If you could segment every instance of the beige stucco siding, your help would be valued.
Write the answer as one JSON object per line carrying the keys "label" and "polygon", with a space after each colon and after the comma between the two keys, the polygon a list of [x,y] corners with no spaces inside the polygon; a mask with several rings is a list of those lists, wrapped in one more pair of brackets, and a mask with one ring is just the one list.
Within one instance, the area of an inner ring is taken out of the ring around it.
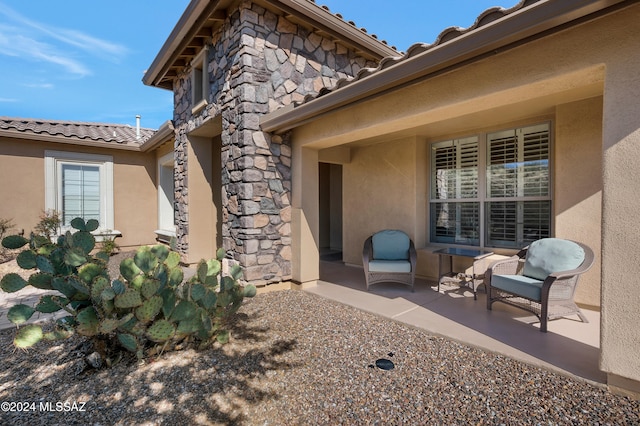
{"label": "beige stucco siding", "polygon": [[361,265],[363,243],[367,237],[382,229],[400,229],[407,233],[412,239],[416,240],[418,219],[416,215],[419,203],[424,205],[426,193],[417,191],[419,187],[422,191],[424,187],[417,179],[417,162],[424,163],[426,159],[423,155],[423,145],[414,138],[407,138],[369,146],[352,149],[351,163],[343,165],[343,260],[348,263]]}
{"label": "beige stucco siding", "polygon": [[640,343],[640,289],[636,277],[640,276],[640,264],[637,260],[640,252],[640,234],[637,220],[640,209],[640,116],[638,109],[640,94],[640,40],[637,35],[640,18],[640,4],[629,10],[614,21],[618,30],[602,35],[611,41],[613,59],[607,62],[607,74],[605,82],[603,133],[603,240],[602,263],[603,293],[602,332],[601,345],[602,349],[601,368],[612,375],[625,377],[636,381],[636,391],[640,393],[640,358],[638,354]]}
{"label": "beige stucco siding", "polygon": [[0,219],[11,219],[15,227],[11,232],[19,232],[23,229],[27,236],[38,221],[45,204],[44,184],[45,180],[44,159],[44,148],[41,144],[27,143],[21,140],[4,139],[0,145],[0,201]]}
{"label": "beige stucco siding", "polygon": [[602,96],[581,101],[560,105],[556,109],[555,129],[554,184],[553,208],[555,215],[555,235],[585,243],[595,252],[596,260],[593,268],[581,277],[576,296],[578,303],[591,306],[600,306],[601,247],[602,195],[602,163],[601,159],[602,145]]}
{"label": "beige stucco siding", "polygon": [[14,233],[24,229],[27,235],[33,229],[45,207],[45,173],[44,156],[46,150],[78,152],[113,156],[114,220],[114,228],[122,232],[122,237],[115,240],[123,249],[139,245],[154,243],[154,234],[157,218],[156,207],[157,203],[155,186],[156,162],[154,153],[140,153],[85,147],[79,148],[61,144],[31,141],[4,139],[0,145],[0,199],[4,200],[0,205],[0,218],[12,219],[15,226]]}

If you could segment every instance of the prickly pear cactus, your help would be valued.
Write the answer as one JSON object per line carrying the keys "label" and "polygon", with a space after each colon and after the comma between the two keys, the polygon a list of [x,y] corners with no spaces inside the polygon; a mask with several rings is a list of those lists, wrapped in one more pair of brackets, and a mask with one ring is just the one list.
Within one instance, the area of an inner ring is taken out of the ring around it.
{"label": "prickly pear cactus", "polygon": [[42,236],[32,234],[29,239],[19,236],[8,236],[1,241],[4,247],[14,249],[25,247],[16,259],[21,268],[34,271],[27,281],[17,274],[6,274],[0,282],[0,288],[6,292],[16,292],[29,285],[41,289],[58,291],[60,295],[44,295],[36,306],[17,305],[8,310],[7,317],[17,325],[25,324],[35,312],[54,313],[64,309],[69,315],[58,320],[55,331],[45,333],[38,324],[22,325],[16,334],[14,346],[25,349],[43,339],[56,339],[68,337],[74,332],[92,339],[101,340],[111,353],[120,348],[141,358],[180,346],[193,345],[198,348],[205,348],[215,341],[226,342],[230,337],[225,325],[241,305],[244,297],[252,297],[257,293],[254,286],[243,287],[237,282],[243,271],[238,267],[232,268],[229,276],[222,275],[222,261],[226,255],[223,249],[218,250],[216,258],[199,262],[195,274],[188,282],[184,282],[184,271],[180,264],[180,255],[163,245],[139,248],[134,257],[123,260],[119,266],[120,277],[112,281],[109,276],[107,266],[108,258],[102,253],[91,255],[96,242],[91,232],[98,228],[97,221],[77,218],[70,222],[75,231],[65,233],[54,242]]}

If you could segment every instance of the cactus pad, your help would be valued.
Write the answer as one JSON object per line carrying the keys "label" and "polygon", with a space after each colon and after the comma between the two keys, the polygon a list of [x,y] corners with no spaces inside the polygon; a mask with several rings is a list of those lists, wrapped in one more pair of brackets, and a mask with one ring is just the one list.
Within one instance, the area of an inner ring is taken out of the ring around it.
{"label": "cactus pad", "polygon": [[148,247],[143,247],[137,251],[133,259],[136,266],[145,273],[152,271],[158,263],[158,259],[151,251]]}
{"label": "cactus pad", "polygon": [[126,280],[131,281],[138,275],[142,272],[135,264],[134,260],[132,258],[128,258],[123,260],[120,264],[119,269],[120,273]]}
{"label": "cactus pad", "polygon": [[255,296],[257,292],[256,286],[251,284],[244,287],[243,292],[243,296],[246,297],[250,298]]}
{"label": "cactus pad", "polygon": [[61,277],[54,277],[51,284],[53,289],[57,290],[65,296],[70,299],[78,292],[73,286],[69,284],[65,278]]}
{"label": "cactus pad", "polygon": [[133,336],[129,334],[121,333],[120,332],[117,336],[120,343],[125,349],[131,352],[136,353],[138,349],[138,344],[137,339]]}
{"label": "cactus pad", "polygon": [[205,287],[201,284],[197,283],[198,284],[192,284],[190,287],[191,299],[196,302],[202,299],[207,291]]}
{"label": "cactus pad", "polygon": [[64,263],[69,266],[76,267],[80,266],[86,263],[88,259],[86,255],[81,248],[73,248],[65,253],[64,258]]}
{"label": "cactus pad", "polygon": [[10,293],[18,291],[25,287],[29,283],[16,273],[9,273],[4,276],[0,282],[0,288],[4,291]]}
{"label": "cactus pad", "polygon": [[169,248],[163,245],[159,244],[154,246],[149,250],[153,253],[153,254],[160,262],[164,262],[167,258],[168,257],[170,252]]}
{"label": "cactus pad", "polygon": [[30,347],[37,343],[42,339],[44,335],[41,327],[35,324],[31,324],[24,327],[20,328],[15,337],[13,342],[15,347],[23,349]]}
{"label": "cactus pad", "polygon": [[17,255],[16,261],[19,267],[23,269],[32,269],[36,267],[36,253],[32,250],[26,250]]}
{"label": "cactus pad", "polygon": [[176,303],[176,295],[174,291],[170,289],[166,289],[162,292],[163,304],[162,310],[164,315],[167,319],[171,315],[175,307]]}
{"label": "cactus pad", "polygon": [[181,284],[184,278],[184,273],[181,267],[175,267],[169,270],[168,284],[169,286],[174,288]]}
{"label": "cactus pad", "polygon": [[106,319],[102,321],[101,321],[98,328],[98,332],[102,334],[107,334],[112,332],[118,328],[119,324],[119,320],[115,319]]}
{"label": "cactus pad", "polygon": [[142,299],[139,292],[133,289],[126,289],[124,293],[117,295],[114,300],[114,304],[116,308],[123,308],[121,309],[133,308],[142,305]]}
{"label": "cactus pad", "polygon": [[104,290],[110,287],[110,283],[106,277],[100,276],[95,279],[92,284],[91,289],[91,297],[94,301],[98,302],[102,299],[101,295]]}
{"label": "cactus pad", "polygon": [[181,321],[195,317],[197,309],[197,306],[192,302],[185,300],[181,300],[176,306],[171,315],[171,319],[175,321]]}
{"label": "cactus pad", "polygon": [[99,222],[95,219],[90,219],[86,222],[86,226],[85,230],[88,232],[92,232],[99,228]]}
{"label": "cactus pad", "polygon": [[164,263],[171,269],[178,267],[181,261],[179,253],[175,252],[170,252],[170,253],[166,259],[165,259]]}
{"label": "cactus pad", "polygon": [[149,327],[147,331],[146,336],[151,340],[155,342],[164,342],[170,339],[175,333],[175,329],[174,325],[170,322],[166,320],[159,320]]}
{"label": "cactus pad", "polygon": [[27,305],[22,304],[18,304],[10,308],[7,313],[7,318],[14,324],[19,325],[24,323],[29,320],[35,311],[35,309]]}
{"label": "cactus pad", "polygon": [[39,303],[35,306],[35,310],[42,313],[51,313],[56,312],[60,310],[69,303],[69,299],[62,297],[49,295],[45,295],[40,299]]}
{"label": "cactus pad", "polygon": [[71,237],[72,247],[79,249],[85,254],[89,254],[95,247],[95,239],[91,233],[83,231],[81,231],[73,234]]}
{"label": "cactus pad", "polygon": [[217,302],[217,296],[216,292],[209,290],[208,289],[202,299],[199,302],[205,309],[210,310],[215,307],[215,306]]}
{"label": "cactus pad", "polygon": [[88,263],[78,268],[78,275],[85,283],[90,284],[99,276],[107,276],[107,271],[104,267],[95,263]]}
{"label": "cactus pad", "polygon": [[11,235],[2,239],[2,246],[8,249],[18,249],[29,243],[29,240],[21,236],[17,235]]}
{"label": "cactus pad", "polygon": [[40,289],[48,290],[52,290],[53,288],[51,284],[53,276],[51,274],[41,273],[34,273],[28,278],[28,283],[34,287]]}
{"label": "cactus pad", "polygon": [[155,295],[160,287],[160,282],[156,280],[146,278],[143,282],[141,286],[140,292],[145,299],[148,299]]}
{"label": "cactus pad", "polygon": [[140,306],[135,309],[135,314],[138,319],[142,322],[148,322],[154,319],[158,314],[162,308],[163,304],[163,300],[161,296],[157,295],[147,300]]}
{"label": "cactus pad", "polygon": [[76,317],[77,323],[76,331],[80,334],[86,336],[93,336],[97,334],[98,330],[99,322],[96,311],[93,307],[88,307],[79,312]]}
{"label": "cactus pad", "polygon": [[46,257],[42,255],[37,255],[36,258],[36,263],[37,267],[41,272],[55,274],[55,269],[51,261]]}

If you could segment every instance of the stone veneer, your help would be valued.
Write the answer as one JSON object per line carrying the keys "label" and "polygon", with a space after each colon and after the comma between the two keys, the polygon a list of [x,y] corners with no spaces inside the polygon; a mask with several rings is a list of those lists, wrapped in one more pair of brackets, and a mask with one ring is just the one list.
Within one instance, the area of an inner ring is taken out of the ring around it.
{"label": "stone veneer", "polygon": [[188,67],[174,85],[174,124],[176,128],[175,157],[175,204],[178,250],[188,251],[189,239],[188,217],[187,144],[187,133],[198,127],[207,117],[222,115],[221,151],[222,179],[222,206],[218,206],[223,218],[222,233],[223,246],[231,257],[243,267],[245,282],[262,285],[291,279],[291,146],[287,137],[272,136],[259,130],[260,116],[283,106],[302,100],[306,94],[318,94],[323,87],[331,87],[341,78],[355,75],[362,67],[376,67],[376,63],[366,60],[345,47],[310,30],[249,1],[239,2],[239,8],[229,16],[222,27],[214,34],[208,47],[208,65],[209,85],[208,106],[192,115],[191,71]]}

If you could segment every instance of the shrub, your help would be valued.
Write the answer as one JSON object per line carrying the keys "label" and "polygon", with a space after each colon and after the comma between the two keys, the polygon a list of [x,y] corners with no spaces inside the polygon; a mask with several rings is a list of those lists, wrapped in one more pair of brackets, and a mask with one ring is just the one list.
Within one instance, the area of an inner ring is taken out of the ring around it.
{"label": "shrub", "polygon": [[119,245],[115,241],[116,236],[104,235],[100,244],[100,252],[106,253],[109,257],[110,256],[115,253],[120,249]]}
{"label": "shrub", "polygon": [[43,339],[52,340],[67,337],[75,333],[90,338],[108,365],[122,355],[121,350],[131,351],[140,359],[163,351],[186,347],[206,348],[215,341],[225,343],[229,338],[226,324],[241,305],[244,297],[253,297],[257,290],[251,285],[244,287],[237,283],[241,273],[240,267],[233,267],[229,276],[222,276],[220,262],[225,254],[223,249],[218,250],[216,259],[199,261],[195,275],[185,283],[179,254],[162,245],[139,248],[134,257],[121,261],[119,279],[110,281],[107,267],[108,255],[100,252],[94,256],[90,254],[95,246],[95,240],[90,232],[98,228],[98,221],[76,218],[71,223],[75,233],[68,232],[53,243],[44,236],[31,234],[30,240],[16,234],[2,239],[3,247],[15,249],[29,245],[16,257],[20,268],[37,270],[26,280],[14,273],[6,274],[0,282],[3,291],[15,292],[29,285],[42,289],[57,290],[61,295],[44,295],[34,308],[19,303],[8,310],[7,317],[16,325],[24,324],[36,312],[51,313],[63,310],[70,314],[57,320],[55,329],[47,333],[37,324],[22,326],[15,335],[14,344],[17,348],[28,348]]}
{"label": "shrub", "polygon": [[54,237],[58,235],[62,222],[61,214],[58,211],[51,209],[41,212],[39,221],[34,228],[34,232],[38,235],[43,236],[50,240]]}
{"label": "shrub", "polygon": [[15,226],[12,221],[12,219],[6,219],[0,218],[0,241],[5,235],[5,234]]}

